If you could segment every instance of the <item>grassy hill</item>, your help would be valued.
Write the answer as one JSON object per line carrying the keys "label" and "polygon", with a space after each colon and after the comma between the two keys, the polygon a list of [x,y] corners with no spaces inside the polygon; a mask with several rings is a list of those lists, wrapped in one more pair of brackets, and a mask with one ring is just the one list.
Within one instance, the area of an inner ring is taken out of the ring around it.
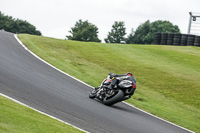
{"label": "grassy hill", "polygon": [[200,132],[200,80],[200,47],[196,47],[153,45],[138,45],[116,44],[111,44],[93,43],[64,40],[49,38],[24,34],[20,34],[18,37],[30,50],[51,64],[71,75],[93,86],[98,86],[107,75],[110,72],[121,74],[128,72],[132,72],[137,80],[137,88],[134,96],[129,100],[127,102],[132,104],[151,113],[194,131]]}

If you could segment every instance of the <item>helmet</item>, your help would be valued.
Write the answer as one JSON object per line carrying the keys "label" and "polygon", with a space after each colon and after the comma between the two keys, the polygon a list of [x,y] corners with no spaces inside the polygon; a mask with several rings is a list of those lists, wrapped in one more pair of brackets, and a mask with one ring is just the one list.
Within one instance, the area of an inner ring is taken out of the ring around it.
{"label": "helmet", "polygon": [[129,72],[127,72],[126,75],[131,76],[133,76],[133,74]]}

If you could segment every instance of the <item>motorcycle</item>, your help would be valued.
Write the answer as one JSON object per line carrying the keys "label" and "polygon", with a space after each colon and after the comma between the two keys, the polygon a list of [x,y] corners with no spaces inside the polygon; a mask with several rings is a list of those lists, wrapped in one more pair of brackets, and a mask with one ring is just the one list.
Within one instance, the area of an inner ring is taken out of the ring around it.
{"label": "motorcycle", "polygon": [[89,98],[94,99],[94,98],[98,99],[103,102],[104,105],[110,106],[119,102],[129,99],[133,95],[136,88],[136,81],[131,80],[127,80],[129,79],[128,76],[124,75],[125,76],[115,77],[120,82],[114,86],[113,89],[110,89],[109,85],[111,84],[112,80],[112,74],[109,74],[106,79],[104,79],[100,86],[92,91],[89,95]]}

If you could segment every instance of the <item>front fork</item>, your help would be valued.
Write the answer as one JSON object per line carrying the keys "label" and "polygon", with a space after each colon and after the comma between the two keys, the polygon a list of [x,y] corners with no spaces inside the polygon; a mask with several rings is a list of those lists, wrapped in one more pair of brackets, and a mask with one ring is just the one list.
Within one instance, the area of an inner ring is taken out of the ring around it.
{"label": "front fork", "polygon": [[96,94],[96,98],[100,100],[103,100],[104,96],[103,98],[104,93],[104,89],[101,85],[100,88],[99,86]]}
{"label": "front fork", "polygon": [[97,92],[96,97],[97,98],[101,100],[102,100],[106,97],[109,97],[114,94],[114,90],[112,89],[108,89],[108,88],[104,86],[100,86]]}

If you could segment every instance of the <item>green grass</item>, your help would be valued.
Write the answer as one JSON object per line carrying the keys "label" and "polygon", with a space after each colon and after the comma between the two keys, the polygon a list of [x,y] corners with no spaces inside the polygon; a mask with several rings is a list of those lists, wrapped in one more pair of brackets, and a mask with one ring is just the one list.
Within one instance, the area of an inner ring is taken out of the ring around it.
{"label": "green grass", "polygon": [[48,62],[60,69],[81,80],[93,86],[98,86],[107,75],[110,72],[121,74],[128,72],[132,72],[137,80],[137,88],[134,96],[130,99],[127,102],[158,116],[165,119],[196,132],[200,132],[200,77],[200,47],[190,47],[151,45],[103,44],[99,43],[71,41],[67,40],[61,40],[32,35],[20,34],[18,37],[29,49]]}
{"label": "green grass", "polygon": [[79,133],[83,132],[73,127],[66,124],[53,119],[45,115],[39,113],[27,107],[23,106],[8,99],[2,96],[0,96],[0,132],[3,133],[67,133],[65,132],[72,133]]}

